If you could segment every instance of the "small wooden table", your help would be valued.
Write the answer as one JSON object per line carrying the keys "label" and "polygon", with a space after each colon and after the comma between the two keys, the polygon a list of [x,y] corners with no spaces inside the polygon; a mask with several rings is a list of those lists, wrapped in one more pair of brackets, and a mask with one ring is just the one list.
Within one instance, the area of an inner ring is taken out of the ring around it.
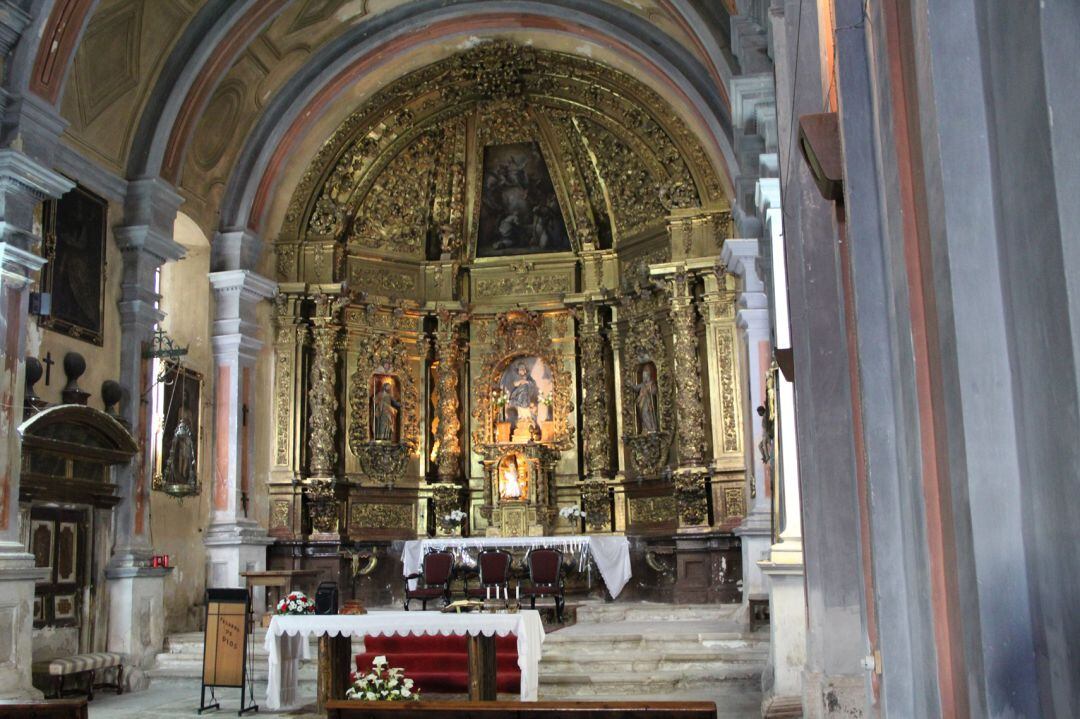
{"label": "small wooden table", "polygon": [[[241,572],[246,581],[246,585],[249,590],[259,586],[277,589],[275,600],[271,601],[267,590],[266,605],[262,611],[262,615],[272,614],[281,598],[290,591],[293,585],[298,585],[310,598],[314,599],[314,583],[319,574],[318,570],[303,570],[287,569],[285,570],[276,570]],[[252,607],[253,614],[257,611]]]}

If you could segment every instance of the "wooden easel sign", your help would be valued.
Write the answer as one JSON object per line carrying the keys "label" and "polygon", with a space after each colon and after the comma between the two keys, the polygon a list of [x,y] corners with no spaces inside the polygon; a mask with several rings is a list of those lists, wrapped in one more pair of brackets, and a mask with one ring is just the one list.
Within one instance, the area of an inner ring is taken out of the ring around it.
{"label": "wooden easel sign", "polygon": [[[251,630],[250,596],[247,589],[207,589],[206,594],[206,618],[204,634],[204,656],[201,695],[199,715],[205,710],[221,708],[214,691],[216,687],[240,688],[241,707],[238,716],[250,711],[258,711],[258,707],[254,702],[254,687],[247,684],[248,666],[254,655],[248,655],[248,640]],[[205,701],[208,687],[210,691],[210,705]],[[245,707],[245,694],[249,694],[250,703]]]}

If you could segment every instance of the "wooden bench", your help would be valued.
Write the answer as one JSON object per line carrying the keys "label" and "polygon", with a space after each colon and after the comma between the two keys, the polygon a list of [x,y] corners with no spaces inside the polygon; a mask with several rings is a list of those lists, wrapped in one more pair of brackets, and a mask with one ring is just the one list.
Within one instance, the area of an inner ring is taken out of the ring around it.
{"label": "wooden bench", "polygon": [[653,701],[619,702],[564,701],[550,702],[489,701],[479,702],[458,701],[374,702],[332,700],[327,703],[328,719],[564,719],[568,716],[578,719],[716,719],[717,711],[714,702],[657,702]]}
{"label": "wooden bench", "polygon": [[0,719],[88,719],[87,698],[74,699],[23,701],[0,700]]}
{"label": "wooden bench", "polygon": [[[64,696],[64,682],[66,677],[87,673],[89,677],[86,691],[87,699],[92,701],[94,689],[103,688],[115,689],[117,695],[122,694],[123,666],[123,656],[117,653],[107,652],[96,652],[36,662],[32,666],[33,675],[50,677],[53,684],[54,698],[58,699]],[[95,683],[96,673],[115,668],[115,683]]]}

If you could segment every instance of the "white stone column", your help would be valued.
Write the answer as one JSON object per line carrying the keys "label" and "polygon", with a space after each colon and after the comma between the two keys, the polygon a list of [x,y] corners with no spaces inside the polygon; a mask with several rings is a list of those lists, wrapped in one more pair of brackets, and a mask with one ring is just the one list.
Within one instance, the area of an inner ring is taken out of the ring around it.
{"label": "white stone column", "polygon": [[32,687],[30,670],[32,647],[33,597],[36,580],[45,578],[47,570],[36,568],[34,557],[26,551],[19,510],[21,455],[21,443],[17,428],[23,418],[24,380],[29,288],[35,274],[45,263],[34,251],[41,240],[32,233],[34,207],[47,197],[57,197],[72,187],[71,183],[18,151],[5,149],[0,151],[0,502],[0,699],[28,699],[42,696]]}
{"label": "white stone column", "polygon": [[249,417],[254,389],[256,359],[263,343],[259,336],[256,313],[258,305],[276,294],[277,284],[248,270],[234,269],[208,273],[215,300],[215,314],[211,340],[215,365],[214,388],[214,425],[213,474],[211,492],[211,521],[204,538],[208,564],[207,587],[244,587],[242,572],[264,570],[266,565],[266,546],[273,542],[266,529],[247,515],[254,488],[253,477],[253,423]]}
{"label": "white stone column", "polygon": [[756,408],[766,405],[766,379],[772,361],[771,338],[768,301],[758,267],[759,241],[755,239],[726,239],[722,249],[722,259],[729,271],[741,278],[736,303],[736,323],[739,329],[740,350],[744,372],[742,380],[747,400],[743,407],[744,423],[744,447],[747,471],[747,514],[735,533],[742,538],[743,578],[743,601],[764,596],[768,590],[757,562],[767,558],[772,534],[772,515],[769,467],[763,461],[760,449],[764,436],[764,427]]}

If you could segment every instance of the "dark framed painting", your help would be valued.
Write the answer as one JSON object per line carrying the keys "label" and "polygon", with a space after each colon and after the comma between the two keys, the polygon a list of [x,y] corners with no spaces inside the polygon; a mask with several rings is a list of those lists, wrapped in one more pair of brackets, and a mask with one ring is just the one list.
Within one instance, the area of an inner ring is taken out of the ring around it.
{"label": "dark framed painting", "polygon": [[165,486],[176,487],[186,486],[194,488],[198,486],[201,391],[203,378],[201,374],[172,360],[160,360],[164,366],[157,376],[162,377],[161,384],[162,390],[159,396],[161,424],[155,447],[155,481]]}
{"label": "dark framed painting", "polygon": [[494,257],[511,255],[562,252],[572,250],[564,219],[547,166],[537,141],[484,147],[483,176],[477,238],[477,257]]}
{"label": "dark framed painting", "polygon": [[80,186],[76,187],[57,200],[49,200],[44,203],[42,221],[43,237],[42,252],[47,261],[42,274],[42,291],[51,294],[51,313],[39,319],[42,326],[97,345],[103,344],[104,290],[106,263],[105,248],[107,225],[108,202]]}

